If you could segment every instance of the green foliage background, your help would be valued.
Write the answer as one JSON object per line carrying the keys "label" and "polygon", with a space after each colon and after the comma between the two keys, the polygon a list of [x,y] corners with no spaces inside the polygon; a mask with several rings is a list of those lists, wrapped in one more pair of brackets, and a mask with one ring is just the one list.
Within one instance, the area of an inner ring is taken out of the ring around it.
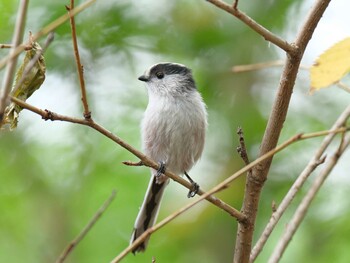
{"label": "green foliage background", "polygon": [[[208,189],[244,165],[234,150],[237,144],[236,130],[238,126],[243,126],[251,160],[256,157],[282,68],[275,68],[253,73],[231,74],[230,69],[233,65],[253,63],[283,58],[283,54],[238,20],[204,1],[184,1],[97,1],[93,6],[76,17],[78,39],[85,71],[89,103],[95,120],[134,146],[140,148],[139,124],[147,102],[146,89],[136,79],[149,66],[160,61],[174,61],[185,64],[192,68],[199,89],[208,105],[210,126],[204,156],[191,174],[204,189]],[[16,132],[0,132],[0,262],[53,262],[68,243],[76,236],[114,189],[118,191],[116,199],[97,224],[69,257],[66,262],[108,262],[127,246],[134,222],[149,179],[147,168],[124,167],[121,161],[137,159],[106,138],[86,127],[66,123],[45,122],[30,112],[23,111]],[[190,211],[153,235],[146,253],[128,256],[123,262],[151,262],[152,256],[159,262],[231,262],[235,243],[236,222],[225,213],[204,202],[198,207]],[[281,262],[345,262],[350,256],[348,246],[349,228],[349,201],[346,197],[346,187],[333,182],[319,196]],[[45,55],[47,66],[47,78],[42,88],[33,95],[28,102],[36,106],[72,116],[81,116],[82,110],[71,40],[69,22],[56,29],[55,41]],[[303,102],[294,101],[282,135],[284,139],[296,133],[328,129],[345,106],[345,101],[333,99],[342,91],[331,91],[311,97],[306,95],[308,89],[303,72],[294,95]],[[256,232],[258,238],[270,215],[272,200],[279,202],[316,148],[321,139],[296,144],[276,157],[262,196]],[[292,11],[297,14],[300,1],[241,1],[241,8],[264,26],[285,37],[296,34],[288,17]],[[35,32],[64,13],[66,1],[30,1],[26,31]],[[11,41],[18,1],[1,0],[0,42],[7,43]],[[187,203],[186,190],[171,182],[162,206],[160,219]],[[244,179],[240,179],[218,196],[235,207],[240,207],[244,189]],[[257,262],[266,261],[293,209],[289,210]],[[339,174],[349,173],[340,168]],[[2,58],[7,50],[0,50]],[[292,208],[296,207],[299,195]]]}

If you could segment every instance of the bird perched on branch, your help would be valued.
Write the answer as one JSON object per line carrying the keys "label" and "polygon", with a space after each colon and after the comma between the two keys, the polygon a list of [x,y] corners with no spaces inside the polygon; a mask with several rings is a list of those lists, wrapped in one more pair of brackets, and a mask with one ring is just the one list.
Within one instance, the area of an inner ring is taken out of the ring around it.
{"label": "bird perched on branch", "polygon": [[[206,106],[200,94],[197,89],[190,69],[183,65],[175,63],[160,63],[150,67],[138,80],[145,82],[148,91],[149,101],[142,123],[141,128],[143,148],[146,155],[160,164],[160,170],[151,169],[151,179],[144,199],[135,223],[133,232],[130,243],[132,243],[149,228],[155,224],[159,210],[161,201],[165,188],[169,182],[169,178],[163,174],[166,168],[179,176],[185,174],[192,184],[193,188],[187,196],[192,197],[197,193],[199,187],[188,175],[187,173],[201,156],[204,145],[207,122],[207,117]],[[145,251],[149,237],[132,251],[135,252]]]}

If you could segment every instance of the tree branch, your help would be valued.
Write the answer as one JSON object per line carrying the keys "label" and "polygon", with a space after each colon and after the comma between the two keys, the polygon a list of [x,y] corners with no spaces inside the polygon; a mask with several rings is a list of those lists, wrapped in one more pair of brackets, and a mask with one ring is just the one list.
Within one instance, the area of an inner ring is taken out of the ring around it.
{"label": "tree branch", "polygon": [[[77,14],[81,12],[87,8],[93,3],[97,0],[88,0],[82,4],[72,10],[71,10],[70,14],[66,14],[60,17],[46,26],[38,32],[37,33],[33,35],[33,41],[37,40],[41,37],[53,31],[59,26],[63,24],[65,22],[72,16]],[[25,49],[25,45],[19,45],[14,49],[12,53],[7,56],[0,61],[0,69],[1,69],[5,66],[8,61],[16,57]]]}
{"label": "tree branch", "polygon": [[305,216],[313,200],[323,184],[326,179],[344,152],[346,148],[350,145],[350,134],[345,139],[341,141],[339,147],[334,153],[327,161],[323,169],[320,173],[316,178],[308,192],[303,199],[299,205],[295,213],[290,221],[287,226],[284,232],[268,262],[270,263],[274,263],[278,262],[281,258],[285,250],[292,238]]}
{"label": "tree branch", "polygon": [[[263,248],[274,228],[290,204],[309,176],[314,170],[325,159],[322,156],[327,148],[335,137],[336,133],[329,133],[324,139],[321,144],[321,145],[309,162],[308,164],[296,180],[284,198],[281,203],[271,217],[261,236],[252,250],[250,258],[250,262],[254,262],[257,257]],[[350,106],[348,106],[342,113],[332,127],[331,130],[335,130],[340,128],[345,125],[346,121],[350,116]]]}
{"label": "tree branch", "polygon": [[283,150],[291,144],[301,140],[313,138],[330,134],[344,133],[350,130],[350,127],[343,127],[336,130],[327,131],[323,131],[305,134],[298,134],[292,137],[288,140],[281,144],[277,147],[244,167],[205,193],[196,200],[190,203],[185,206],[164,219],[154,226],[146,231],[114,259],[111,262],[115,263],[120,261],[122,259],[150,235],[174,219],[204,199],[213,194],[221,190],[226,189],[229,184],[240,176],[252,169],[255,166],[278,152]]}
{"label": "tree branch", "polygon": [[6,71],[4,75],[1,93],[0,102],[0,123],[2,123],[7,102],[8,96],[11,90],[15,72],[17,63],[17,55],[14,55],[17,47],[24,48],[22,45],[20,45],[23,39],[23,33],[25,25],[27,11],[28,5],[28,0],[21,0],[19,6],[16,22],[12,43],[12,47],[10,51],[9,56],[12,58],[6,61],[7,65]]}
{"label": "tree branch", "polygon": [[231,14],[240,20],[260,35],[266,40],[274,44],[282,49],[288,53],[293,53],[296,51],[296,47],[293,45],[282,39],[265,28],[237,8],[238,2],[239,1],[235,1],[234,5],[230,5],[220,0],[206,0],[221,9]]}
{"label": "tree branch", "polygon": [[85,227],[79,234],[65,249],[57,260],[56,263],[60,263],[64,262],[67,257],[92,228],[109,206],[115,198],[116,192],[117,191],[113,190],[111,195],[110,196],[98,210],[93,217]]}
{"label": "tree branch", "polygon": [[[296,49],[290,50],[287,59],[280,81],[277,93],[268,122],[262,142],[259,156],[262,156],[276,147],[285,119],[287,114],[292,93],[301,60],[306,47],[317,25],[330,1],[331,0],[318,0],[313,7],[297,36],[295,43]],[[249,262],[255,223],[256,219],[260,195],[263,185],[267,177],[272,160],[272,157],[260,163],[254,168],[252,173],[247,178],[245,193],[243,204],[242,211],[248,220],[240,223],[238,227],[234,259],[234,262],[244,263]]]}
{"label": "tree branch", "polygon": [[81,94],[81,98],[83,105],[84,111],[83,115],[85,119],[91,119],[91,113],[89,110],[87,99],[85,84],[84,75],[83,70],[84,72],[83,66],[81,63],[78,46],[76,32],[75,20],[74,15],[70,14],[72,9],[74,9],[74,0],[70,0],[70,7],[66,6],[67,11],[70,15],[70,21],[71,29],[73,44],[74,51],[76,63],[79,79]]}
{"label": "tree branch", "polygon": [[[95,122],[91,119],[89,120],[76,118],[62,115],[52,112],[48,110],[42,110],[11,96],[11,100],[23,108],[31,111],[41,116],[45,120],[57,121],[56,120],[69,122],[84,125],[92,128],[99,132],[118,144],[122,147],[130,152],[136,156],[141,160],[143,165],[147,166],[156,170],[159,168],[159,164],[142,153],[106,129]],[[227,204],[214,196],[208,195],[206,198],[207,200],[228,213],[239,221],[246,220],[242,213]],[[190,190],[192,189],[192,184],[181,177],[176,175],[171,172],[166,170],[164,174],[185,187]],[[202,195],[206,193],[200,189],[197,194]]]}

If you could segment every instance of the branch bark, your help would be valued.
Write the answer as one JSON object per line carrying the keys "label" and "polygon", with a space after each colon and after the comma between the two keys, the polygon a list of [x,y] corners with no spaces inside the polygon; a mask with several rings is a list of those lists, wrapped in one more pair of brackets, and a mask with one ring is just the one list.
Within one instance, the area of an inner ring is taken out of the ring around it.
{"label": "branch bark", "polygon": [[[328,5],[331,0],[318,0],[313,7],[296,38],[295,45],[296,50],[292,52],[287,53],[287,59],[280,81],[276,96],[261,145],[259,156],[263,155],[267,152],[276,147],[285,119],[287,114],[292,93],[301,60],[307,45],[317,25]],[[247,177],[245,193],[242,210],[243,214],[247,217],[247,220],[239,223],[236,241],[234,260],[233,261],[237,263],[244,263],[249,262],[255,223],[257,214],[261,190],[267,177],[272,160],[272,157],[254,167],[250,177]]]}

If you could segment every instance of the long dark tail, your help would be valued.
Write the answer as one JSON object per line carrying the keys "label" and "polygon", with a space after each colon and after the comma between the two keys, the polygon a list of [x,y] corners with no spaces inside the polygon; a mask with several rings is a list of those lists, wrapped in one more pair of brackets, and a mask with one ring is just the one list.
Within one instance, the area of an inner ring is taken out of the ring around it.
{"label": "long dark tail", "polygon": [[[144,199],[142,205],[140,209],[134,225],[134,230],[131,237],[130,244],[132,244],[139,236],[143,234],[146,230],[154,225],[157,218],[160,206],[161,200],[164,192],[165,186],[166,188],[168,182],[166,181],[162,183],[157,183],[155,176],[152,176]],[[133,250],[133,253],[140,252],[145,250],[148,243],[150,237],[147,237],[140,245]]]}

